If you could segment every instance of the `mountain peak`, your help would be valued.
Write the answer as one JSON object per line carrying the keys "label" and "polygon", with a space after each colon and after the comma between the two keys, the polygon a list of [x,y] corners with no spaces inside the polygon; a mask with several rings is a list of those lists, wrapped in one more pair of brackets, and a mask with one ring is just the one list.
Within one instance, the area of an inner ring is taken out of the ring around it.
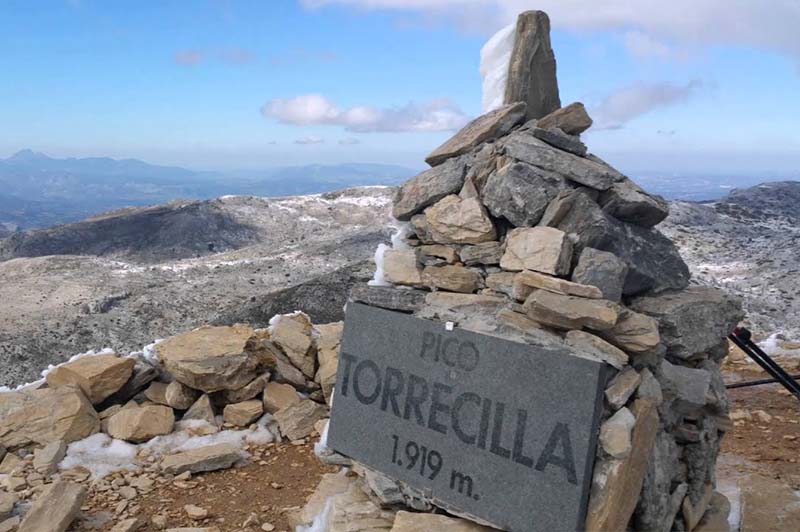
{"label": "mountain peak", "polygon": [[41,152],[37,152],[30,149],[22,149],[17,152],[7,159],[8,160],[20,162],[28,162],[40,160],[49,160],[50,158],[45,154]]}

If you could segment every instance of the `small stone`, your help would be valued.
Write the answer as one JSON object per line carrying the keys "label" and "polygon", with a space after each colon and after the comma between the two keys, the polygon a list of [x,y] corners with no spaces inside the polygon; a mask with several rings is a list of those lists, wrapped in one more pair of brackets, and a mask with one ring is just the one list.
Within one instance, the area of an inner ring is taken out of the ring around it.
{"label": "small stone", "polygon": [[241,458],[240,448],[232,443],[221,443],[197,448],[165,456],[162,460],[161,467],[164,472],[178,475],[186,472],[195,473],[231,468]]}
{"label": "small stone", "polygon": [[576,330],[568,331],[565,337],[565,341],[566,345],[574,350],[573,355],[590,358],[607,363],[617,369],[621,369],[628,364],[629,358],[626,353],[598,337],[592,334],[582,331]]}
{"label": "small stone", "polygon": [[144,392],[145,397],[150,401],[156,404],[167,406],[169,406],[166,397],[166,392],[168,383],[153,381]]}
{"label": "small stone", "polygon": [[328,412],[325,407],[311,400],[304,400],[284,408],[275,413],[274,417],[277,422],[282,435],[291,440],[298,440],[306,437],[312,434],[314,430],[314,424],[318,421],[328,416]]}
{"label": "small stone", "polygon": [[538,120],[537,124],[540,128],[549,129],[557,128],[569,135],[579,135],[591,127],[593,122],[586,111],[585,106],[579,102],[575,102],[554,111]]}
{"label": "small stone", "polygon": [[167,520],[166,516],[158,514],[160,515],[155,515],[151,517],[151,522],[153,526],[156,530],[162,530],[166,529],[167,525]]}
{"label": "small stone", "polygon": [[602,336],[611,343],[622,349],[634,353],[644,353],[657,347],[660,343],[659,324],[654,318],[623,308],[619,318],[614,327],[603,332]]}
{"label": "small stone", "polygon": [[19,532],[63,532],[67,530],[72,522],[77,516],[86,497],[87,491],[83,486],[63,481],[56,481],[38,496],[26,514],[19,527]]}
{"label": "small stone", "polygon": [[618,305],[610,301],[598,299],[589,299],[559,294],[545,290],[534,290],[524,303],[524,309],[529,318],[542,324],[561,329],[578,329],[587,328],[600,331],[614,327],[619,315]]}
{"label": "small stone", "polygon": [[580,257],[572,275],[572,280],[577,283],[595,286],[601,291],[603,298],[617,302],[621,300],[624,284],[628,271],[627,265],[614,254],[587,247],[582,250]]}
{"label": "small stone", "polygon": [[201,393],[177,381],[173,381],[167,385],[165,392],[165,397],[167,405],[177,410],[186,410],[192,406]]}
{"label": "small stone", "polygon": [[535,127],[530,131],[535,137],[555,147],[581,157],[585,157],[587,153],[587,147],[577,136],[569,135],[557,128],[545,129],[539,127]]}
{"label": "small stone", "polygon": [[564,275],[569,273],[572,254],[572,245],[566,233],[550,227],[514,228],[507,236],[506,249],[500,264],[503,269],[511,271],[531,270],[554,275]]}
{"label": "small stone", "polygon": [[524,301],[534,289],[542,289],[564,295],[570,295],[593,299],[600,299],[603,297],[601,291],[596,287],[577,283],[531,271],[522,271],[514,276],[514,298],[520,301]]}
{"label": "small stone", "polygon": [[2,491],[0,491],[0,521],[4,520],[10,516],[18,499],[16,495]]}
{"label": "small stone", "polygon": [[189,518],[193,520],[201,520],[207,518],[209,514],[208,510],[198,506],[192,504],[184,505],[184,510]]}
{"label": "small stone", "polygon": [[634,368],[627,368],[613,379],[605,391],[605,397],[608,402],[614,409],[618,409],[625,405],[636,390],[641,381],[641,376]]}
{"label": "small stone", "polygon": [[265,388],[264,395],[264,410],[268,413],[273,414],[294,404],[299,403],[301,399],[294,387],[288,384],[284,384],[275,382],[269,382]]}
{"label": "small stone", "polygon": [[275,526],[272,524],[268,522],[261,524],[261,529],[265,532],[271,532],[275,530]]}
{"label": "small stone", "polygon": [[259,418],[263,413],[264,409],[262,400],[250,400],[240,403],[227,405],[224,409],[223,416],[224,421],[238,427],[245,427]]}
{"label": "small stone", "polygon": [[461,261],[468,266],[481,265],[494,265],[499,264],[503,254],[503,250],[501,244],[495,240],[474,245],[463,246],[459,252]]}
{"label": "small stone", "polygon": [[124,486],[119,489],[118,492],[124,499],[129,500],[134,500],[137,496],[137,492],[135,488],[128,486]]}
{"label": "small stone", "polygon": [[143,520],[139,518],[129,518],[121,521],[116,524],[111,530],[111,532],[135,532],[141,529],[145,524]]}
{"label": "small stone", "polygon": [[423,283],[433,288],[462,293],[473,293],[483,286],[483,277],[478,273],[462,266],[450,265],[442,266],[428,266],[423,271]]}
{"label": "small stone", "polygon": [[328,324],[315,326],[318,350],[317,357],[319,367],[315,376],[315,380],[320,386],[326,401],[330,402],[336,381],[338,366],[338,358],[341,339],[343,332],[343,322],[337,322]]}
{"label": "small stone", "polygon": [[458,252],[453,247],[439,244],[430,244],[428,245],[423,245],[418,247],[419,253],[421,257],[431,257],[437,260],[434,263],[439,264],[443,263],[452,264],[456,262],[458,258]]}
{"label": "small stone", "polygon": [[47,474],[51,474],[55,472],[59,463],[65,456],[67,447],[64,441],[59,440],[48,444],[43,448],[34,450],[34,458],[33,465],[34,469],[40,473]]}
{"label": "small stone", "polygon": [[619,459],[623,459],[627,457],[631,450],[631,433],[636,421],[632,413],[628,409],[623,407],[619,410],[601,426],[599,441],[604,451],[614,458]]}
{"label": "small stone", "polygon": [[98,404],[119,390],[128,380],[132,374],[135,362],[132,358],[124,358],[114,354],[105,354],[93,356],[85,356],[57,367],[47,374],[46,381],[51,388],[55,388],[66,385],[75,385],[81,389],[92,404]]}
{"label": "small stone", "polygon": [[203,393],[195,402],[183,415],[182,420],[202,420],[208,422],[209,424],[216,425],[215,414],[209,395]]}
{"label": "small stone", "polygon": [[417,286],[422,284],[422,269],[418,260],[416,251],[412,250],[385,250],[383,257],[384,277],[390,282],[397,285]]}
{"label": "small stone", "polygon": [[172,432],[175,420],[173,410],[168,407],[160,405],[149,405],[136,408],[123,409],[108,420],[108,433],[111,437],[128,441],[134,443],[141,443],[149,440],[156,436],[168,434]]}
{"label": "small stone", "polygon": [[437,242],[447,244],[475,244],[495,240],[497,235],[494,225],[480,201],[476,198],[469,198],[463,199],[456,195],[449,195],[424,211],[431,237]]}
{"label": "small stone", "polygon": [[21,471],[25,466],[25,462],[19,458],[16,454],[12,453],[7,453],[3,459],[0,463],[0,474],[10,475],[16,471]]}

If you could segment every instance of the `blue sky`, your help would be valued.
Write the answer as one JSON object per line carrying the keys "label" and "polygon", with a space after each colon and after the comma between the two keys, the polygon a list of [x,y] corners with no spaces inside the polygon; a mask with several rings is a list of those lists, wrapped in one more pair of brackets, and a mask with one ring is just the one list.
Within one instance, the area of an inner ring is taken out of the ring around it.
{"label": "blue sky", "polygon": [[719,0],[659,2],[652,0],[609,0],[601,7],[591,0],[331,0],[197,1],[0,0],[0,158],[26,147],[56,156],[114,156],[199,168],[254,168],[278,165],[359,161],[421,166],[423,156],[449,137],[458,124],[481,113],[480,49],[489,36],[526,8],[545,8],[552,17],[562,103],[583,100],[598,124],[584,136],[591,150],[626,169],[712,173],[800,173],[800,137],[795,123],[800,115],[800,36],[800,8],[780,0]]}

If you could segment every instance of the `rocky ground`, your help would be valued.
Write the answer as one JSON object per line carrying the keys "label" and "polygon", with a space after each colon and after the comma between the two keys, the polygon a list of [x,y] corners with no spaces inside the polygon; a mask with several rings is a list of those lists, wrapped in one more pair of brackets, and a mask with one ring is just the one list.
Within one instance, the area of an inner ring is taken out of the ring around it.
{"label": "rocky ground", "polygon": [[151,342],[206,323],[226,324],[240,321],[263,327],[273,314],[304,308],[318,322],[340,320],[348,286],[372,277],[374,249],[390,235],[387,223],[392,189],[377,186],[321,195],[276,199],[232,196],[206,202],[176,203],[165,207],[126,210],[55,228],[22,234],[0,242],[0,329],[0,386],[33,381],[44,367],[80,352],[108,347],[124,354]]}

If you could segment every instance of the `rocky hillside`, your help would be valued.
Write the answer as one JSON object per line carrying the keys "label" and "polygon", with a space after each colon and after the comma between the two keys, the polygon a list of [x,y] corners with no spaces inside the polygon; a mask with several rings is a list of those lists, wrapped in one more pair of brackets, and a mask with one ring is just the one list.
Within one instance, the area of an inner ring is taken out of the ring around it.
{"label": "rocky hillside", "polygon": [[800,243],[800,182],[763,183],[751,188],[734,190],[725,198],[715,203],[703,204],[683,202],[672,202],[670,216],[658,227],[675,241],[691,269],[696,282],[722,287],[743,297],[749,324],[762,338],[776,333],[788,340],[800,340],[800,302],[796,296],[800,287],[800,263],[797,250]]}
{"label": "rocky hillside", "polygon": [[379,187],[347,190],[328,194],[276,199],[233,195],[209,201],[181,202],[156,207],[128,209],[45,230],[20,233],[0,242],[0,351],[0,385],[17,384],[35,379],[42,368],[85,350],[110,347],[123,354],[154,341],[205,323],[226,324],[240,321],[263,327],[273,314],[304,308],[317,322],[340,320],[348,286],[372,277],[374,248],[388,237],[387,223],[392,189]]}

